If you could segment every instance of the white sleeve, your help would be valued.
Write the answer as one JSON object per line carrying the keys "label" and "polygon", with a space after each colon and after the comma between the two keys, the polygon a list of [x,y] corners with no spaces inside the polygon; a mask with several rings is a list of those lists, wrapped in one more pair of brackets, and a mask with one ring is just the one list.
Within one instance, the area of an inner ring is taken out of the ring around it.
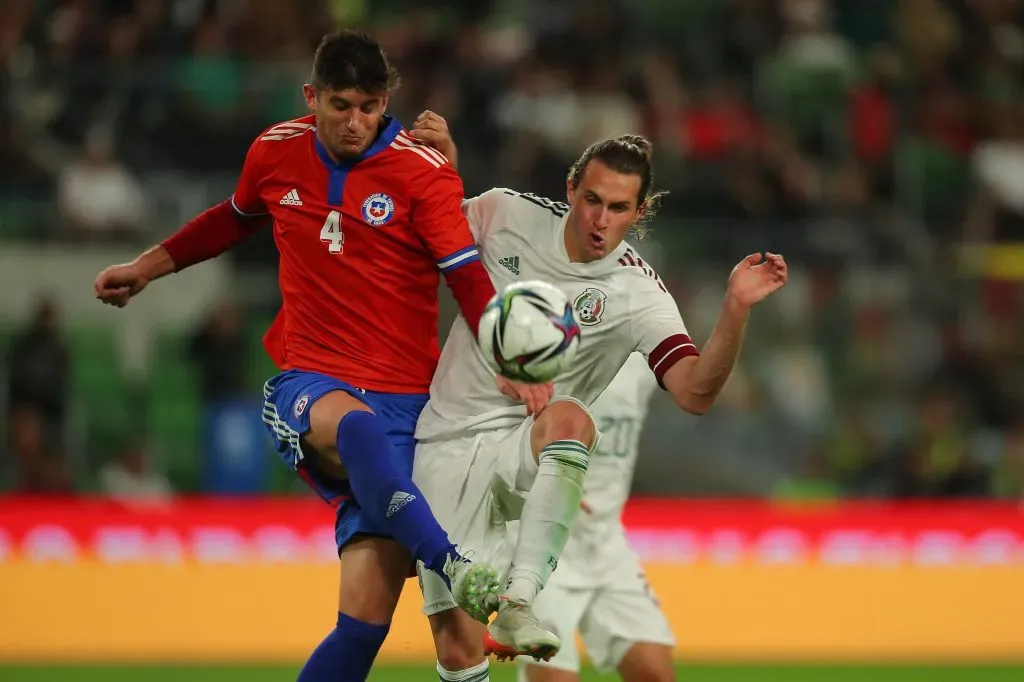
{"label": "white sleeve", "polygon": [[507,209],[507,203],[512,197],[511,191],[503,188],[493,188],[475,197],[465,199],[462,203],[462,209],[468,221],[474,238],[481,245],[491,231],[499,227]]}
{"label": "white sleeve", "polygon": [[653,273],[641,274],[632,298],[632,326],[636,350],[642,353],[659,384],[669,368],[681,359],[700,353],[688,333],[675,301]]}

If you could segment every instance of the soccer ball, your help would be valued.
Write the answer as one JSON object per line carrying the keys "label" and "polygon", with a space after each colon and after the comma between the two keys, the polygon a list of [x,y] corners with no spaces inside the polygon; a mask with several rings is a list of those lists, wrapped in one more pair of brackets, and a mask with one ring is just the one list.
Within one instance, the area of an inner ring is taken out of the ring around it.
{"label": "soccer ball", "polygon": [[493,297],[486,307],[479,324],[478,339],[482,353],[493,370],[506,378],[527,383],[541,383],[552,380],[572,365],[581,341],[581,333],[570,303],[561,291],[549,284],[539,281],[526,281],[511,284]]}

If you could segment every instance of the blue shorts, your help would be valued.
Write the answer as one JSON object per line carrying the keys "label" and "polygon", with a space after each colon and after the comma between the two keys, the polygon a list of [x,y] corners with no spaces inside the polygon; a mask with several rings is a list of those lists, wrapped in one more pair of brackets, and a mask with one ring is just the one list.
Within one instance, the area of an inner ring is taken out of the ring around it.
{"label": "blue shorts", "polygon": [[337,508],[335,534],[338,551],[356,535],[391,536],[368,518],[355,501],[347,481],[340,481],[321,475],[313,461],[306,460],[301,448],[301,436],[310,430],[309,412],[311,405],[329,392],[341,390],[360,400],[385,422],[385,429],[390,445],[389,452],[381,455],[390,457],[397,468],[411,477],[415,447],[414,433],[417,420],[428,399],[428,394],[396,394],[365,391],[328,375],[298,370],[288,370],[273,377],[265,383],[262,419],[282,460],[295,471],[326,501]]}

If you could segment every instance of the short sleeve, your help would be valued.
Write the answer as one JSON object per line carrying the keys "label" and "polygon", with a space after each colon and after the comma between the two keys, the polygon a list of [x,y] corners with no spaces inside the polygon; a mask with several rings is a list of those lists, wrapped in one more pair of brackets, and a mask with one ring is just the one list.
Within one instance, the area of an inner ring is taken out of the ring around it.
{"label": "short sleeve", "polygon": [[638,273],[639,281],[633,292],[632,303],[632,323],[636,350],[642,353],[659,384],[670,367],[686,356],[698,355],[699,351],[689,335],[674,298],[669,294],[653,271],[650,275]]}
{"label": "short sleeve", "polygon": [[244,216],[254,216],[267,214],[268,210],[261,197],[259,185],[262,179],[261,162],[260,158],[261,154],[260,140],[256,139],[250,147],[243,164],[242,171],[237,183],[235,191],[231,198],[231,204],[237,214]]}
{"label": "short sleeve", "polygon": [[465,199],[462,203],[462,209],[468,221],[472,233],[478,244],[482,244],[490,233],[498,227],[504,213],[507,209],[508,203],[513,194],[510,190],[499,188],[493,188],[473,198]]}
{"label": "short sleeve", "polygon": [[412,221],[413,228],[425,245],[441,271],[446,274],[480,258],[474,238],[462,209],[463,187],[461,179],[453,168],[446,164],[432,172],[429,177],[429,187],[418,195],[414,201]]}

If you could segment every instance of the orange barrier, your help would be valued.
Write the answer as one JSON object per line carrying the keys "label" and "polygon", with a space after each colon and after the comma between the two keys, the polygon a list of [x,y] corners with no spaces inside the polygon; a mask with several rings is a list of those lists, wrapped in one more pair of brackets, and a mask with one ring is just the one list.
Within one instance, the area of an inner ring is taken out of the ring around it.
{"label": "orange barrier", "polygon": [[[833,659],[1024,660],[1024,526],[1019,509],[999,506],[849,506],[795,509],[748,503],[684,503],[645,501],[632,504],[625,518],[635,544],[646,559],[648,576],[677,633],[681,659]],[[337,570],[330,552],[330,510],[319,503],[276,501],[191,501],[163,510],[127,510],[107,502],[0,501],[0,660],[299,661],[333,625]],[[389,659],[432,660],[432,648],[415,581],[409,581],[382,657]]]}

